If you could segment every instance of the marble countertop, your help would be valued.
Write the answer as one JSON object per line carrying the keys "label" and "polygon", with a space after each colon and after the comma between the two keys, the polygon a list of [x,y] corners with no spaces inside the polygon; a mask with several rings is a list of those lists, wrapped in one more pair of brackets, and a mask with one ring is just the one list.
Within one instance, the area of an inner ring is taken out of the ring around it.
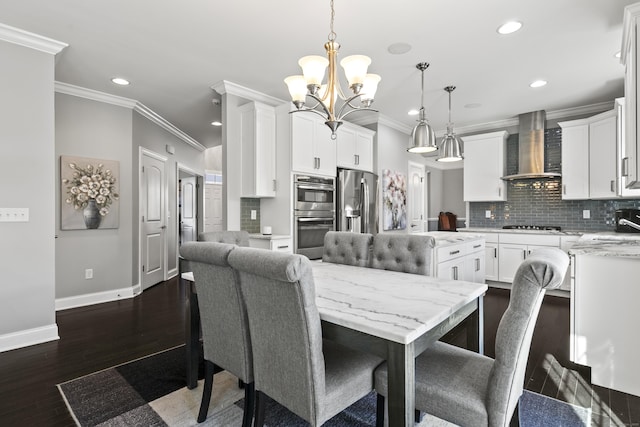
{"label": "marble countertop", "polygon": [[269,235],[268,235],[256,233],[254,234],[249,234],[249,238],[257,239],[270,240],[290,239],[292,237],[289,235],[273,235],[275,234]]}
{"label": "marble countertop", "polygon": [[627,234],[620,233],[616,234],[612,233],[594,233],[590,234],[585,234],[569,249],[569,253],[573,255],[589,255],[619,257],[630,257],[640,259],[640,234],[635,234],[631,233]]}
{"label": "marble countertop", "polygon": [[459,243],[467,241],[477,240],[483,237],[476,233],[454,232],[442,231],[430,231],[428,232],[416,233],[412,233],[412,235],[419,235],[430,236],[434,238],[435,246],[442,246]]}
{"label": "marble countertop", "polygon": [[546,230],[537,230],[515,229],[490,228],[474,227],[469,227],[467,228],[459,228],[458,230],[463,232],[484,233],[507,233],[530,234],[555,235],[564,236],[562,235],[575,236],[579,236],[585,233],[584,231],[568,230],[564,231]]}
{"label": "marble countertop", "polygon": [[410,343],[449,317],[459,309],[485,293],[488,289],[486,284],[452,280],[364,267],[357,267],[318,261],[313,261],[313,274],[316,287],[316,303],[322,320],[404,344]]}

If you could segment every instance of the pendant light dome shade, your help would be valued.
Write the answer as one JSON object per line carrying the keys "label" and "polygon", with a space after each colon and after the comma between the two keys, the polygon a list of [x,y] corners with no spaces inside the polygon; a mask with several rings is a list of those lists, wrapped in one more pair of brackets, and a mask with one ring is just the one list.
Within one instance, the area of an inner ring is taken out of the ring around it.
{"label": "pendant light dome shade", "polygon": [[441,142],[439,155],[436,160],[442,162],[453,162],[463,160],[462,150],[461,148],[462,144],[460,138],[456,136],[453,130],[453,124],[451,120],[451,92],[455,90],[455,86],[448,86],[443,89],[449,93],[449,121],[447,125],[447,131]]}
{"label": "pendant light dome shade", "polygon": [[427,153],[435,151],[438,149],[435,133],[431,127],[427,122],[424,106],[424,71],[429,67],[429,63],[424,62],[416,64],[416,68],[420,70],[422,74],[421,103],[419,122],[413,129],[411,137],[411,144],[407,149],[408,152],[415,153]]}

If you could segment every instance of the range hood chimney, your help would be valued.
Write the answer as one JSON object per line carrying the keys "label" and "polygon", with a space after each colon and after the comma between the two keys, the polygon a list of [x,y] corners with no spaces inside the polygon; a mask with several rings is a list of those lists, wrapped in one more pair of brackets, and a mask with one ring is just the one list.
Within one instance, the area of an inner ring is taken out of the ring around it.
{"label": "range hood chimney", "polygon": [[544,131],[546,115],[545,110],[540,110],[519,115],[519,154],[518,173],[502,177],[503,180],[536,179],[561,177],[560,173],[544,172]]}

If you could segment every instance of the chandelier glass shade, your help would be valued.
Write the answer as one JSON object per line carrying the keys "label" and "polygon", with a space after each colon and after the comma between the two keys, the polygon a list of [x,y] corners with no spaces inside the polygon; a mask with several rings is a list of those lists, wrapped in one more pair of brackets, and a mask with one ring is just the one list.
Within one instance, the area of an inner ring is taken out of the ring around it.
{"label": "chandelier glass shade", "polygon": [[419,122],[412,131],[411,140],[411,144],[407,149],[408,152],[420,154],[432,152],[438,150],[435,133],[430,125],[428,124],[424,107],[424,71],[429,67],[429,63],[424,62],[416,64],[416,68],[420,70],[422,74],[421,99],[421,107],[419,111]]}
{"label": "chandelier glass shade", "polygon": [[456,136],[453,130],[453,124],[451,120],[451,92],[455,90],[455,86],[448,86],[443,89],[449,93],[449,121],[447,125],[447,131],[441,142],[439,155],[436,160],[442,162],[453,162],[463,160],[463,156],[461,148],[462,144],[459,137]]}
{"label": "chandelier glass shade", "polygon": [[[292,113],[303,111],[316,113],[325,119],[325,124],[332,130],[332,138],[336,138],[336,131],[346,116],[356,111],[377,111],[370,108],[374,99],[381,76],[367,73],[371,60],[368,56],[360,55],[354,55],[343,58],[340,62],[345,74],[351,94],[346,96],[339,84],[337,69],[337,57],[340,46],[335,40],[336,34],[333,29],[334,14],[333,0],[331,0],[331,22],[328,40],[324,45],[327,57],[312,55],[301,58],[298,62],[303,74],[291,76],[284,79],[288,87],[292,102],[296,108]],[[310,107],[305,106],[307,97],[311,98],[317,103]],[[336,104],[340,98],[343,102],[339,109]],[[328,74],[326,83],[323,83],[327,69]],[[359,97],[359,105],[355,105]]]}

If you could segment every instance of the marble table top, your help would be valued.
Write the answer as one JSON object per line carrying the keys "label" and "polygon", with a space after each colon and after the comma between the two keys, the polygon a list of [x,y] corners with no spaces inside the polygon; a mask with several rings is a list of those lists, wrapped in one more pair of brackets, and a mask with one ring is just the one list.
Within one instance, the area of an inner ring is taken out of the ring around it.
{"label": "marble table top", "polygon": [[587,255],[640,258],[640,234],[629,233],[629,234],[596,233],[592,234],[585,234],[569,249],[569,253],[573,255]]}
{"label": "marble table top", "polygon": [[452,280],[384,270],[313,261],[313,272],[316,289],[316,303],[322,320],[333,323],[403,344],[408,344],[433,328],[465,305],[487,292],[487,284]]}

